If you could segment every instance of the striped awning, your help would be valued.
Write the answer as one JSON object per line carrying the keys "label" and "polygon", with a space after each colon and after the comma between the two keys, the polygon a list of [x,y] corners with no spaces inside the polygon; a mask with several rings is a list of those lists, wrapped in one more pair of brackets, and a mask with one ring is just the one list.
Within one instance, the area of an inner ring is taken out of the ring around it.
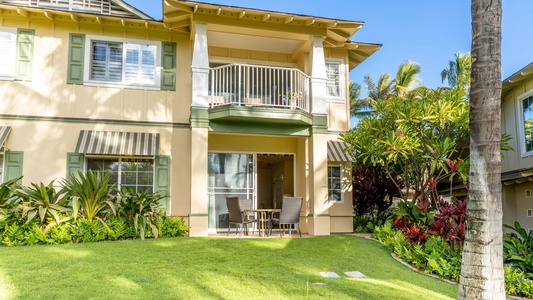
{"label": "striped awning", "polygon": [[11,127],[9,126],[0,126],[0,148],[3,148],[5,145],[5,143],[9,134],[11,130]]}
{"label": "striped awning", "polygon": [[118,132],[81,130],[75,150],[76,153],[106,155],[120,155],[143,156],[155,156],[159,154],[159,133]]}
{"label": "striped awning", "polygon": [[327,155],[328,161],[352,162],[355,161],[353,157],[350,153],[345,152],[345,150],[348,145],[346,142],[338,141],[331,141],[331,140],[327,142],[327,149],[328,147]]}

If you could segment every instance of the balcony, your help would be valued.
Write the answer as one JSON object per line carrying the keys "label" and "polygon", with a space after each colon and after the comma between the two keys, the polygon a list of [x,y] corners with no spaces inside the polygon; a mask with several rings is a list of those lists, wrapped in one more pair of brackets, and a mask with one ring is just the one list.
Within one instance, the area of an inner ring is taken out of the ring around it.
{"label": "balcony", "polygon": [[213,109],[221,107],[236,106],[251,107],[272,108],[296,110],[309,112],[309,77],[298,69],[248,65],[242,64],[231,64],[218,67],[212,68],[210,74],[209,106]]}

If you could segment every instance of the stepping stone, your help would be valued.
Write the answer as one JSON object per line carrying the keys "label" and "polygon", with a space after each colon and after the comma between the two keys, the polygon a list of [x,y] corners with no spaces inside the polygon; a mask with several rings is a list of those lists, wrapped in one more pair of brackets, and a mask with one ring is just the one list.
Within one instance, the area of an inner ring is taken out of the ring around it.
{"label": "stepping stone", "polygon": [[340,276],[334,272],[320,272],[320,275],[326,278],[340,278]]}
{"label": "stepping stone", "polygon": [[350,272],[345,272],[346,275],[353,278],[366,278],[366,276],[360,272],[358,271],[354,271]]}
{"label": "stepping stone", "polygon": [[312,284],[319,285],[320,285],[320,286],[325,284],[322,282],[316,282]]}

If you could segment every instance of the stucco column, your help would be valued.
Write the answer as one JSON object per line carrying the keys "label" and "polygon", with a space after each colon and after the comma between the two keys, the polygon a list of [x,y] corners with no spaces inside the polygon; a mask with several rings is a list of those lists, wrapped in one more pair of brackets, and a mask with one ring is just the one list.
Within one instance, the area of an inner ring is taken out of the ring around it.
{"label": "stucco column", "polygon": [[326,101],[326,74],[325,59],[323,45],[323,37],[313,37],[311,40],[310,59],[311,83],[310,82],[311,94],[311,112],[313,116],[313,121],[312,134],[308,142],[309,152],[309,202],[308,231],[310,235],[330,235],[330,221],[328,197],[327,164],[327,142],[328,138],[327,131],[328,124],[327,120]]}
{"label": "stucco column", "polygon": [[191,116],[190,115],[191,133],[191,191],[189,221],[190,230],[189,231],[190,236],[208,236],[208,132],[209,121],[208,110],[208,89],[209,69],[208,48],[207,43],[206,24],[198,23],[194,23],[195,29],[191,71],[192,83]]}

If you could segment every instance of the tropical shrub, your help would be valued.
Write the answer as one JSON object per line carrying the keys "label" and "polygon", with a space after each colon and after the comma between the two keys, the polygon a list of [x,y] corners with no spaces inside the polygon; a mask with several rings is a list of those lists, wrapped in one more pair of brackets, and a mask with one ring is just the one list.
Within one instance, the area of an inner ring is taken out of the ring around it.
{"label": "tropical shrub", "polygon": [[399,230],[395,230],[389,221],[384,226],[378,227],[374,230],[373,238],[374,237],[385,245],[400,258],[418,268],[429,274],[435,274],[441,277],[455,280],[459,279],[461,263],[461,253],[459,249],[450,247],[443,238],[436,236],[430,236],[425,243],[420,243],[414,244],[408,241],[405,235]]}
{"label": "tropical shrub", "polygon": [[15,223],[10,223],[12,224],[6,224],[3,231],[1,235],[1,242],[3,245],[10,246],[20,246],[25,245],[27,244],[25,232],[24,228],[19,224]]}
{"label": "tropical shrub", "polygon": [[506,293],[509,294],[521,296],[531,298],[533,295],[533,282],[522,270],[513,268],[504,265],[505,287]]}
{"label": "tropical shrub", "polygon": [[94,242],[102,241],[107,239],[108,230],[107,225],[100,220],[90,220],[83,218],[77,218],[71,225],[70,229],[70,233],[72,237],[72,241],[77,243]]}
{"label": "tropical shrub", "polygon": [[106,223],[108,230],[107,236],[109,240],[115,241],[116,240],[135,237],[133,226],[126,219],[122,217],[111,217]]}
{"label": "tropical shrub", "polygon": [[504,263],[509,264],[511,268],[521,270],[528,279],[533,279],[533,235],[531,231],[527,233],[526,229],[522,228],[519,222],[515,222],[513,227],[504,223],[503,227],[513,230],[513,234],[505,234],[503,237],[503,255]]}
{"label": "tropical shrub", "polygon": [[393,213],[396,219],[404,217],[407,223],[412,224],[416,224],[423,225],[427,227],[434,221],[434,217],[435,205],[431,203],[430,199],[422,199],[424,200],[412,201],[399,201],[396,208]]}
{"label": "tropical shrub", "polygon": [[116,215],[115,205],[113,201],[114,196],[112,195],[115,190],[115,185],[110,185],[110,176],[108,172],[102,173],[94,173],[90,170],[85,174],[80,171],[76,174],[71,174],[67,179],[63,179],[61,184],[70,197],[74,218],[77,217],[78,211],[89,221],[96,219],[100,220],[101,222],[111,214]]}
{"label": "tropical shrub", "polygon": [[143,239],[147,236],[147,230],[150,229],[152,236],[157,238],[159,233],[157,227],[157,223],[159,215],[158,213],[160,204],[159,202],[163,197],[156,193],[150,194],[145,191],[135,192],[130,187],[124,187],[120,192],[117,198],[118,214],[124,217],[129,222],[133,224],[136,233]]}
{"label": "tropical shrub", "polygon": [[455,247],[462,248],[465,238],[466,207],[468,198],[458,199],[454,202],[447,202],[440,198],[438,202],[437,209],[434,216],[434,221],[429,225],[432,229],[431,234],[440,236],[444,238],[452,248]]}
{"label": "tropical shrub", "polygon": [[21,199],[13,192],[20,186],[16,183],[23,177],[19,177],[5,182],[0,185],[0,232],[5,225],[15,222],[20,219],[21,211],[19,205]]}
{"label": "tropical shrub", "polygon": [[22,217],[27,217],[26,224],[31,222],[38,214],[42,231],[47,232],[52,227],[70,218],[65,218],[61,219],[60,215],[72,210],[66,206],[69,204],[67,199],[63,197],[65,192],[64,190],[57,192],[53,185],[55,180],[52,180],[48,185],[32,183],[30,187],[21,187],[14,192],[22,199]]}
{"label": "tropical shrub", "polygon": [[371,232],[374,226],[379,224],[383,224],[384,220],[388,217],[387,210],[392,206],[393,197],[400,196],[399,190],[392,180],[388,179],[386,174],[378,167],[371,168],[360,166],[352,170],[352,187],[354,212],[356,217],[354,226],[357,230],[360,226],[362,231]]}
{"label": "tropical shrub", "polygon": [[184,236],[188,233],[189,227],[185,223],[181,217],[175,216],[165,216],[164,212],[160,211],[158,224],[159,236],[164,237],[180,237]]}

